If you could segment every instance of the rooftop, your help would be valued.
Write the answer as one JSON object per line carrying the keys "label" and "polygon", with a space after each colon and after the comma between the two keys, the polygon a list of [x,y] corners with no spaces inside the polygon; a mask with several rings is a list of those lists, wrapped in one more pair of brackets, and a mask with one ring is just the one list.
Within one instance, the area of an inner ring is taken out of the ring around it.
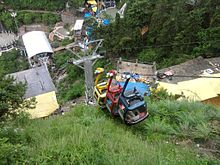
{"label": "rooftop", "polygon": [[13,76],[16,80],[17,81],[25,83],[27,83],[27,88],[26,92],[24,96],[26,98],[28,98],[36,96],[53,91],[56,91],[55,85],[54,85],[49,73],[45,66],[41,66],[41,67],[34,68],[10,74],[10,76]]}
{"label": "rooftop", "polygon": [[30,31],[32,32],[25,33],[22,37],[23,42],[27,52],[28,56],[28,58],[30,58],[38,54],[43,53],[53,53],[53,51],[45,33],[41,31]]}
{"label": "rooftop", "polygon": [[[163,73],[169,70],[172,70],[174,74],[174,75],[172,78],[172,80],[165,79],[161,79],[160,81],[172,83],[175,83],[188,80],[195,79],[193,76],[198,76],[205,72],[207,69],[212,71],[213,72],[212,74],[216,73],[220,73],[220,57],[214,58],[205,59],[201,57],[198,57],[198,58],[190,60],[186,62],[182,63],[178,65],[170,66],[172,67],[162,69],[157,72],[162,73]],[[175,75],[179,75],[181,77],[175,77]],[[187,77],[182,77],[182,75],[185,76],[189,76]],[[193,77],[190,77],[191,76]]]}

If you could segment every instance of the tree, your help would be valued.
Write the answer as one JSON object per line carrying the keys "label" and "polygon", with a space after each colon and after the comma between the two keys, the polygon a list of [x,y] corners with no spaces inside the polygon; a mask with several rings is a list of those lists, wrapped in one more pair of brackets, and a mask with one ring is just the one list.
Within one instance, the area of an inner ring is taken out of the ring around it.
{"label": "tree", "polygon": [[[126,56],[128,58],[137,58],[148,61],[142,61],[145,62],[155,60],[160,67],[177,64],[184,61],[198,56],[211,57],[219,56],[220,49],[220,43],[218,39],[220,34],[220,1],[215,0],[201,1],[196,1],[196,3],[188,3],[187,1],[177,0],[135,0],[131,1],[128,1],[128,6],[126,10],[124,19],[117,20],[107,27],[100,27],[95,31],[96,38],[101,38],[105,39],[104,44],[103,44],[107,51],[109,56],[120,57]],[[145,27],[148,31],[143,34],[140,33],[141,29]]]}
{"label": "tree", "polygon": [[19,55],[17,51],[11,51],[13,52],[3,53],[3,54],[0,58],[0,120],[5,117],[8,116],[15,117],[18,112],[19,109],[24,109],[29,107],[33,107],[34,101],[32,100],[28,101],[24,100],[23,96],[24,96],[26,88],[26,85],[19,82],[15,82],[14,78],[13,78],[9,76],[4,76],[7,74],[22,70],[27,69],[28,65],[27,61],[23,60],[25,59]]}
{"label": "tree", "polygon": [[84,0],[69,0],[69,5],[74,8],[79,8],[79,7],[84,5],[82,4],[86,1]]}
{"label": "tree", "polygon": [[23,20],[24,24],[28,25],[32,23],[32,17],[31,13],[25,13],[24,16]]}
{"label": "tree", "polygon": [[48,11],[54,10],[52,11],[63,10],[65,7],[65,3],[67,0],[35,0],[15,0],[17,1],[12,0],[3,1],[6,6],[9,6],[14,9],[19,10],[25,9],[40,10],[50,10]]}
{"label": "tree", "polygon": [[15,83],[13,78],[11,77],[4,77],[2,74],[0,77],[0,118],[5,117],[5,115],[13,115],[13,117],[16,113],[16,110],[21,107],[24,101],[23,94],[24,96],[25,90],[25,85],[20,83]]}
{"label": "tree", "polygon": [[4,72],[3,74],[8,74],[23,70],[28,69],[29,64],[28,63],[27,59],[23,56],[20,55],[19,51],[14,50],[12,51],[3,53],[0,57],[0,65],[2,69],[3,73]]}

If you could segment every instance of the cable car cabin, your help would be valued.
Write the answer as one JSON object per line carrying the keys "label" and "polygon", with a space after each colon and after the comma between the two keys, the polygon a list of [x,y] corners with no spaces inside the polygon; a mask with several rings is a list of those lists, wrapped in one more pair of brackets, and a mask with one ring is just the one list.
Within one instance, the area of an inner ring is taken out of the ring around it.
{"label": "cable car cabin", "polygon": [[118,111],[117,106],[118,108],[118,102],[119,96],[121,93],[123,88],[122,87],[120,84],[117,84],[113,85],[112,81],[113,79],[116,75],[116,71],[112,70],[110,72],[109,70],[109,74],[108,72],[110,78],[109,79],[107,91],[106,98],[106,106],[110,113],[114,116],[118,115]]}
{"label": "cable car cabin", "polygon": [[118,103],[118,111],[120,116],[125,123],[125,124],[130,125],[136,124],[142,121],[148,117],[148,113],[146,105],[144,99],[138,91],[137,91],[135,87],[134,90],[127,90],[126,92],[126,88],[130,79],[130,76],[128,77],[124,85],[123,90],[119,98]]}
{"label": "cable car cabin", "polygon": [[105,101],[106,95],[108,84],[107,82],[103,82],[99,83],[100,78],[103,73],[104,73],[104,69],[102,68],[97,68],[95,71],[96,78],[95,79],[94,94],[94,96],[97,102],[100,106],[100,107],[104,108],[105,106]]}

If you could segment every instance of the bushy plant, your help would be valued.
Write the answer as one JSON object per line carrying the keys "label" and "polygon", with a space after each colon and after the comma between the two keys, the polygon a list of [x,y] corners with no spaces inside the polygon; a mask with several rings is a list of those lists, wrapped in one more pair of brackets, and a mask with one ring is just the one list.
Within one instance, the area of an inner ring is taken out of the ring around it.
{"label": "bushy plant", "polygon": [[28,69],[29,65],[27,59],[19,53],[19,51],[14,50],[12,51],[3,53],[0,57],[0,65],[3,70],[4,70],[4,74],[8,74],[16,72],[23,70]]}
{"label": "bushy plant", "polygon": [[64,99],[67,101],[70,100],[75,99],[79,97],[84,95],[84,91],[85,87],[84,86],[84,82],[82,81],[78,81],[76,82],[67,89],[65,95]]}
{"label": "bushy plant", "polygon": [[148,63],[152,63],[156,61],[158,57],[157,52],[156,54],[155,50],[151,49],[148,49],[144,50],[140,53],[138,54],[138,58],[141,62]]}
{"label": "bushy plant", "polygon": [[15,144],[15,145],[10,143],[7,138],[0,138],[0,162],[2,165],[15,164],[19,162],[20,163],[24,163],[26,162],[25,158],[26,160],[25,156],[27,152],[27,148],[20,144]]}
{"label": "bushy plant", "polygon": [[14,9],[20,10],[24,9],[22,10],[45,10],[54,11],[63,10],[65,7],[65,1],[61,0],[47,0],[31,1],[31,2],[28,0],[18,0],[16,1],[12,0],[8,0],[3,3],[8,6],[9,6]]}
{"label": "bushy plant", "polygon": [[[214,116],[218,116],[218,109],[214,108],[215,107],[206,106],[200,103],[190,102],[186,100],[178,101],[171,100],[167,100],[168,98],[165,100],[152,100],[148,99],[148,108],[150,112],[151,119],[150,122],[146,122],[146,130],[152,130],[152,128],[157,128],[155,124],[159,123],[159,122],[164,124],[158,125],[160,128],[159,132],[163,132],[164,135],[172,133],[178,137],[190,138],[190,139],[194,140],[198,139],[205,140],[212,138],[215,138],[215,134],[213,134],[213,131],[216,132],[216,128],[214,129],[210,122],[214,120]],[[168,131],[161,131],[161,130],[167,130]]]}
{"label": "bushy plant", "polygon": [[[191,145],[178,146],[172,142],[172,137],[176,134],[176,130],[169,122],[166,117],[162,118],[158,115],[152,115],[144,122],[131,127],[126,126],[115,119],[105,115],[103,111],[94,107],[83,105],[76,105],[73,110],[63,116],[54,116],[47,119],[40,119],[29,121],[25,124],[25,120],[19,120],[24,124],[20,124],[24,130],[20,132],[21,136],[14,136],[16,142],[22,137],[21,144],[12,143],[6,138],[1,138],[0,143],[1,150],[0,153],[0,160],[2,164],[13,164],[17,163],[30,164],[100,164],[175,164],[217,164],[220,162],[213,157],[205,155],[195,156],[201,154]],[[182,109],[187,102],[180,103],[175,108],[182,112],[187,111]],[[172,103],[168,103],[171,105],[166,107],[166,100],[162,104],[165,106],[163,110],[169,111],[171,107]],[[193,102],[190,105],[194,108],[200,109],[200,104],[196,106]],[[196,130],[202,130],[207,126],[197,126]],[[157,107],[163,101],[161,101],[154,104],[153,107]],[[152,105],[148,107],[151,113]],[[202,132],[207,135],[206,131]]]}
{"label": "bushy plant", "polygon": [[61,45],[64,46],[65,46],[73,42],[71,39],[64,39],[63,41],[62,39]]}

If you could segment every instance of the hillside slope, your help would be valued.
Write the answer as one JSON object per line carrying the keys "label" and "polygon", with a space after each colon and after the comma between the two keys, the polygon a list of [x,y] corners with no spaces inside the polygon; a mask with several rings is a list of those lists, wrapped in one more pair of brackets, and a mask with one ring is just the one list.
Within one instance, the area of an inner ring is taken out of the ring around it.
{"label": "hillside slope", "polygon": [[1,128],[0,137],[0,160],[1,164],[15,163],[16,162],[32,164],[127,164],[214,164],[219,164],[219,128],[220,110],[209,106],[205,106],[199,103],[189,103],[185,101],[180,102],[174,101],[159,101],[154,103],[149,100],[151,102],[149,107],[151,116],[146,120],[140,124],[129,127],[122,124],[120,120],[111,118],[108,114],[97,108],[80,105],[74,108],[71,112],[67,113],[63,116],[53,116],[46,119],[30,120],[23,117],[18,118],[16,121],[5,124]]}

